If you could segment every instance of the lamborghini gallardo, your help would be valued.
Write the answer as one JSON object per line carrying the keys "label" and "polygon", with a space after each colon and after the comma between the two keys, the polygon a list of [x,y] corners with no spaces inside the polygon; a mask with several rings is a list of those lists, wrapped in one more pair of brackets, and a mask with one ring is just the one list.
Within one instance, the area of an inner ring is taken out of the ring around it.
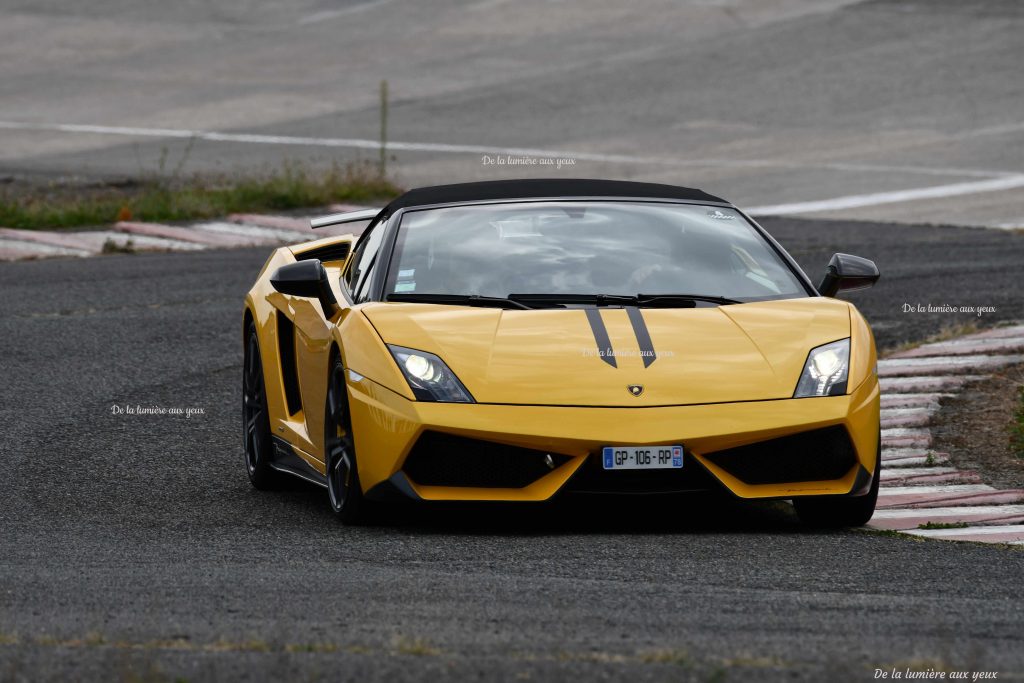
{"label": "lamborghini gallardo", "polygon": [[879,389],[873,333],[859,311],[836,293],[870,286],[880,277],[873,261],[835,253],[817,286],[774,239],[739,208],[699,190],[648,183],[564,179],[484,182],[421,188],[407,192],[384,207],[314,219],[312,227],[367,225],[358,237],[342,234],[274,250],[245,299],[242,323],[244,460],[252,485],[271,489],[287,474],[325,487],[331,508],[344,523],[360,523],[374,507],[394,500],[538,502],[578,492],[608,494],[716,492],[745,499],[787,499],[805,523],[822,526],[860,526],[874,514],[880,475]]}

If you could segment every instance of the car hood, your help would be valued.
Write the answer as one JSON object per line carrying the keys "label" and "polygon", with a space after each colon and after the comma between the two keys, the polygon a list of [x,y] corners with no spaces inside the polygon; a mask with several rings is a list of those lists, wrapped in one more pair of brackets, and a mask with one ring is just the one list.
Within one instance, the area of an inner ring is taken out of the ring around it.
{"label": "car hood", "polygon": [[[442,357],[479,403],[579,406],[662,406],[791,398],[810,348],[851,335],[849,304],[829,298],[815,297],[704,308],[634,309],[613,308],[587,309],[509,310],[426,304],[383,303],[366,305],[363,311],[386,343],[427,351]],[[598,351],[602,324],[612,353]]]}

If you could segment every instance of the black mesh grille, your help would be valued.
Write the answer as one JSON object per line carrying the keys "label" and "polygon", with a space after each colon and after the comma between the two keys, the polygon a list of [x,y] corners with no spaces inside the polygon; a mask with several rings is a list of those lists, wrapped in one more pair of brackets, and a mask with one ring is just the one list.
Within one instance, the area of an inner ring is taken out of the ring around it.
{"label": "black mesh grille", "polygon": [[555,469],[569,460],[568,456],[462,437],[436,432],[425,432],[418,440],[407,458],[403,469],[409,478],[417,484],[433,486],[500,488],[523,488],[553,470],[544,460],[549,454]]}
{"label": "black mesh grille", "polygon": [[349,254],[351,246],[349,242],[341,242],[343,243],[329,245],[308,251],[295,256],[297,261],[317,259],[323,262],[338,261],[345,260]]}
{"label": "black mesh grille", "polygon": [[845,428],[840,425],[809,431],[731,449],[705,454],[707,459],[747,484],[773,484],[791,482],[822,481],[838,479],[846,475],[856,462],[856,455],[854,447]]}
{"label": "black mesh grille", "polygon": [[591,454],[566,485],[565,491],[593,493],[665,493],[721,490],[721,485],[688,453],[684,454],[684,466],[679,469],[635,470],[604,470],[601,453]]}

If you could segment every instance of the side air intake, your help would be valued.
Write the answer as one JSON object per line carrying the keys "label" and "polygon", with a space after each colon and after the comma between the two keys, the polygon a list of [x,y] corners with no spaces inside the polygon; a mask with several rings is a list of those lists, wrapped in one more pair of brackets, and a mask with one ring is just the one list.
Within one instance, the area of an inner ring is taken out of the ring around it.
{"label": "side air intake", "polygon": [[297,374],[295,343],[295,330],[294,325],[283,312],[277,310],[277,331],[282,377],[288,411],[291,416],[297,413],[302,409]]}

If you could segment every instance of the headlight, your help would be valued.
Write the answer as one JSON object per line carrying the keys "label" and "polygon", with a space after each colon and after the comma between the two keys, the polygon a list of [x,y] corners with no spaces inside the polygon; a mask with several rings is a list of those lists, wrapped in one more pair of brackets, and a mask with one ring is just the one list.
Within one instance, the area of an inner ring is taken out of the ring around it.
{"label": "headlight", "polygon": [[813,348],[809,354],[794,394],[794,398],[841,395],[846,393],[848,377],[850,350],[850,339],[848,338]]}
{"label": "headlight", "polygon": [[387,345],[417,399],[423,401],[471,403],[475,401],[467,390],[442,360],[436,355],[426,352],[393,345]]}

